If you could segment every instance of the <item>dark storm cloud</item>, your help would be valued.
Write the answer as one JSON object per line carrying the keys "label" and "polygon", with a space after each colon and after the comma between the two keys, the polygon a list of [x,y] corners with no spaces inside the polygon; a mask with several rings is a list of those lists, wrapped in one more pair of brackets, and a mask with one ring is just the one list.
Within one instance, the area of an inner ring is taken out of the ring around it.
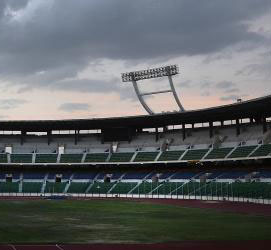
{"label": "dark storm cloud", "polygon": [[[25,1],[5,0],[0,2],[0,79],[13,81],[13,77],[26,77],[45,70],[49,76],[52,72],[51,82],[76,76],[77,72],[83,69],[91,61],[103,58],[128,60],[148,60],[156,58],[168,58],[183,55],[206,55],[243,41],[257,43],[265,40],[260,35],[249,31],[246,22],[262,15],[270,10],[270,0],[210,0],[206,1],[188,0],[140,0],[136,1],[118,0],[111,1],[103,0],[84,1],[86,0],[29,1],[27,6]],[[16,13],[21,13],[41,1],[41,8],[34,11],[26,11],[24,18],[17,18]],[[36,83],[28,82],[36,87],[43,85],[51,85],[49,81],[41,81],[37,78]],[[9,8],[11,14],[5,14]],[[15,13],[17,20],[12,19]]]}
{"label": "dark storm cloud", "polygon": [[240,89],[236,88],[232,88],[228,89],[226,89],[225,88],[224,93],[236,93],[240,92]]}
{"label": "dark storm cloud", "polygon": [[240,76],[238,75],[245,76],[250,76],[255,75],[263,79],[268,80],[271,78],[271,51],[269,51],[259,55],[260,60],[257,62],[247,65],[240,70],[239,70],[234,74],[238,76]]}
{"label": "dark storm cloud", "polygon": [[[47,78],[43,78],[39,81],[38,88],[44,88],[49,89],[52,91],[68,91],[82,93],[111,93],[118,92],[122,99],[130,99],[137,100],[136,94],[135,94],[132,86],[128,84],[122,84],[120,79],[112,77],[111,81],[106,80],[92,79],[75,79],[69,80],[51,81],[47,81]],[[37,88],[37,84],[28,85],[26,80],[18,90],[17,93],[20,94],[27,92],[29,92],[34,89]],[[34,76],[34,78],[28,78],[28,81],[33,82],[37,82],[37,80]]]}
{"label": "dark storm cloud", "polygon": [[52,90],[59,90],[74,91],[83,92],[81,93],[90,92],[98,92],[96,93],[103,92],[113,92],[117,90],[116,82],[114,81],[107,81],[95,80],[83,79],[79,79],[77,80],[69,80],[57,82],[53,84],[50,86]]}
{"label": "dark storm cloud", "polygon": [[215,85],[216,87],[216,88],[220,89],[226,94],[231,94],[231,95],[220,98],[222,100],[235,100],[236,94],[240,92],[240,89],[236,87],[236,83],[234,83],[230,81],[223,81],[221,82],[220,82]]}
{"label": "dark storm cloud", "polygon": [[136,94],[135,94],[132,86],[127,85],[120,87],[121,83],[120,84],[120,80],[116,79],[113,78],[111,81],[93,80],[86,79],[70,80],[63,81],[57,82],[54,84],[52,84],[50,88],[53,90],[62,90],[75,92],[75,91],[83,93],[105,93],[103,92],[109,93],[118,92],[118,93],[122,99],[128,99],[137,100]]}
{"label": "dark storm cloud", "polygon": [[2,17],[5,13],[5,11],[9,8],[13,9],[15,11],[21,8],[25,7],[28,1],[29,0],[1,0],[0,3],[0,18],[2,18]]}
{"label": "dark storm cloud", "polygon": [[222,89],[227,89],[235,87],[235,83],[228,81],[223,81],[216,84],[216,86],[217,88]]}
{"label": "dark storm cloud", "polygon": [[59,110],[68,112],[83,111],[89,110],[90,107],[89,104],[85,103],[63,103],[63,104],[59,106]]}

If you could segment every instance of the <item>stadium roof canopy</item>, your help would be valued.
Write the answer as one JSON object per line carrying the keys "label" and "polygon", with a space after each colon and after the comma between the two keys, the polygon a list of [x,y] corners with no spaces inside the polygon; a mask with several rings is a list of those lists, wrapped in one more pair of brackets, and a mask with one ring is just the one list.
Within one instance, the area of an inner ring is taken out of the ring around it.
{"label": "stadium roof canopy", "polygon": [[0,131],[13,131],[36,132],[43,132],[63,130],[86,130],[110,128],[119,128],[123,127],[128,128],[154,128],[172,125],[190,124],[210,122],[233,120],[240,119],[251,118],[258,119],[271,117],[271,95],[268,96],[232,104],[203,109],[180,112],[165,113],[152,115],[147,115],[122,117],[87,119],[55,120],[36,120],[0,121]]}

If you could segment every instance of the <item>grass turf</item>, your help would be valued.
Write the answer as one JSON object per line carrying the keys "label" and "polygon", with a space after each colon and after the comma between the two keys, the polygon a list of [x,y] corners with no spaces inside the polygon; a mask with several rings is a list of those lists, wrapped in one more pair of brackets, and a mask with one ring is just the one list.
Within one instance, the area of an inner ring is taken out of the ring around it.
{"label": "grass turf", "polygon": [[104,243],[167,242],[187,240],[265,240],[271,238],[271,217],[244,215],[219,212],[209,209],[185,208],[176,206],[153,204],[143,202],[123,201],[106,201],[102,200],[78,201],[67,200],[61,201],[54,201],[42,200],[40,201],[0,201],[0,243],[95,243],[99,242]]}

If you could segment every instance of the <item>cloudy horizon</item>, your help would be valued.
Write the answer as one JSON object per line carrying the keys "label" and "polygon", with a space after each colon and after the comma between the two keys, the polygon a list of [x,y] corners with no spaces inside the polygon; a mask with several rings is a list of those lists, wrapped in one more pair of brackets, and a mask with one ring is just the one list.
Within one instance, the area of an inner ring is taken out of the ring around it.
{"label": "cloudy horizon", "polygon": [[[233,103],[239,98],[246,100],[271,94],[271,0],[265,0],[210,0],[206,1],[188,0],[140,0],[136,1],[118,0],[109,1],[103,0],[77,0],[1,0],[0,5],[0,120],[89,118],[146,114],[137,99],[131,84],[121,82],[120,73],[173,64],[179,65],[181,73],[173,78],[178,95],[185,109],[196,109]],[[178,109],[169,93],[146,98],[147,103],[157,112],[174,110]],[[143,90],[162,90],[166,88],[167,79],[155,79],[139,83]]]}

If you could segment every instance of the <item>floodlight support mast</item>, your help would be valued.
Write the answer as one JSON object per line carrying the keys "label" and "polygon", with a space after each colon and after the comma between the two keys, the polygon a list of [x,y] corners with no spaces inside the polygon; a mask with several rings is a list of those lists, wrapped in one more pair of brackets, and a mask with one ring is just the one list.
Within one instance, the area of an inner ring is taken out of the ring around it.
{"label": "floodlight support mast", "polygon": [[145,95],[141,93],[139,89],[136,81],[134,80],[132,80],[133,85],[134,89],[139,101],[143,107],[147,112],[148,113],[151,115],[155,114],[154,113],[150,107],[148,106],[143,97]]}
{"label": "floodlight support mast", "polygon": [[[132,82],[136,94],[138,98],[138,99],[145,110],[151,115],[155,114],[152,109],[148,106],[144,99],[144,96],[149,95],[159,94],[171,92],[181,112],[185,111],[179,99],[174,86],[172,78],[172,75],[175,75],[179,73],[179,70],[177,65],[172,65],[170,66],[169,66],[153,69],[138,71],[134,72],[124,73],[122,75],[122,81],[125,82]],[[144,93],[141,93],[138,86],[137,81],[138,80],[150,79],[152,78],[165,77],[163,76],[168,76],[169,86],[171,88],[164,90],[156,91]]]}
{"label": "floodlight support mast", "polygon": [[170,75],[168,75],[168,78],[171,89],[171,91],[177,104],[180,109],[181,112],[184,112],[185,110],[180,101],[177,94],[173,83],[172,76]]}

